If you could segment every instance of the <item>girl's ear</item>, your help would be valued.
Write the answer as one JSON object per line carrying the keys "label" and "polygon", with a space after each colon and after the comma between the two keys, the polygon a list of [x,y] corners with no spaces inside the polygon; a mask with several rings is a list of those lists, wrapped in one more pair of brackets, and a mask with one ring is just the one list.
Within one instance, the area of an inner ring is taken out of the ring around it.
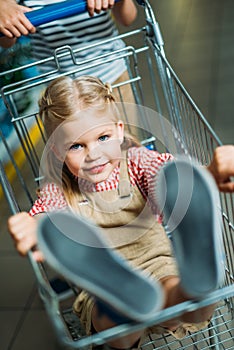
{"label": "girl's ear", "polygon": [[119,141],[120,139],[120,144],[122,144],[124,139],[124,122],[121,120],[120,119],[117,123],[118,135]]}

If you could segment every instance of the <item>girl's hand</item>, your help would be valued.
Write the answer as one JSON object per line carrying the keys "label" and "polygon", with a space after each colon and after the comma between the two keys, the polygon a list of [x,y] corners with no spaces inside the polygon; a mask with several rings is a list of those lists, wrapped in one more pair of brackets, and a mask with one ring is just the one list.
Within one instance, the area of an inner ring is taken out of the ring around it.
{"label": "girl's hand", "polygon": [[23,13],[27,12],[32,10],[27,7],[18,5],[14,0],[0,0],[0,31],[9,39],[18,38],[22,35],[27,35],[30,33],[35,33],[36,29]]}
{"label": "girl's hand", "polygon": [[[22,212],[12,216],[8,220],[8,229],[10,234],[14,241],[17,251],[23,256],[25,256],[29,250],[35,247],[37,243],[37,220],[29,215],[27,212]],[[33,255],[36,261],[43,261],[44,259],[43,255],[39,250],[34,250]]]}
{"label": "girl's hand", "polygon": [[214,152],[213,158],[211,163],[210,164],[207,168],[215,178],[217,185],[220,191],[225,192],[234,192],[234,183],[231,179],[230,177],[234,176],[234,146],[232,145],[225,145],[223,146],[217,147]]}
{"label": "girl's hand", "polygon": [[105,11],[109,9],[113,8],[115,1],[116,0],[87,0],[87,8],[90,16],[93,16],[95,12],[96,13],[100,13],[103,9]]}

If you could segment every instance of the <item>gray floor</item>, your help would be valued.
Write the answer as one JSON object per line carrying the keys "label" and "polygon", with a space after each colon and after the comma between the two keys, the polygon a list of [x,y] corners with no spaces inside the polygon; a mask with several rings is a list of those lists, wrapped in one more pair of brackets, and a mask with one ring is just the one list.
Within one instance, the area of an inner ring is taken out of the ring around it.
{"label": "gray floor", "polygon": [[[225,143],[234,143],[233,131],[234,127],[233,117],[234,111],[234,23],[233,19],[234,7],[234,0],[153,0],[153,5],[164,38],[167,57],[185,86],[220,138]],[[6,222],[9,212],[6,202],[1,200],[0,263],[0,277],[1,281],[0,298],[0,350],[19,350],[50,350],[57,349],[54,335],[37,293],[34,276],[27,260],[19,257],[15,250],[6,228]]]}

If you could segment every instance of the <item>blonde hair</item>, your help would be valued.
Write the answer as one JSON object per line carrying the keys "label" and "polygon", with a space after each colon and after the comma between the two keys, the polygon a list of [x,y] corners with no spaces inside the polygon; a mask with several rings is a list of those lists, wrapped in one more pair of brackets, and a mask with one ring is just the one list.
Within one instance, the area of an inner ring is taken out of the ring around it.
{"label": "blonde hair", "polygon": [[[39,101],[39,114],[42,119],[48,140],[50,139],[57,127],[65,121],[73,118],[80,111],[89,108],[93,108],[101,110],[106,108],[107,104],[112,108],[114,121],[118,122],[118,110],[115,103],[115,98],[110,85],[103,83],[99,78],[88,76],[82,76],[75,79],[65,76],[58,78],[51,82],[44,92]],[[46,177],[46,181],[51,181],[56,183],[60,186],[62,185],[63,192],[69,206],[73,208],[77,207],[77,192],[79,194],[78,181],[74,181],[74,177],[70,172],[65,163],[63,165],[51,150],[49,145],[46,150],[42,168]],[[125,134],[124,141],[121,148],[126,149],[133,146],[140,146],[140,142],[130,135]]]}

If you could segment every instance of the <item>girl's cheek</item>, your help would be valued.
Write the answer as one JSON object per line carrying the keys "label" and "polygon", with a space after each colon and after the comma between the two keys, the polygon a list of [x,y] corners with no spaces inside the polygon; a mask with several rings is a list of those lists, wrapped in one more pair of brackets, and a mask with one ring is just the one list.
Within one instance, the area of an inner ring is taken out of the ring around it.
{"label": "girl's cheek", "polygon": [[121,144],[119,140],[113,140],[115,141],[110,141],[107,145],[103,145],[102,148],[104,153],[105,152],[111,154],[117,154],[121,153]]}

